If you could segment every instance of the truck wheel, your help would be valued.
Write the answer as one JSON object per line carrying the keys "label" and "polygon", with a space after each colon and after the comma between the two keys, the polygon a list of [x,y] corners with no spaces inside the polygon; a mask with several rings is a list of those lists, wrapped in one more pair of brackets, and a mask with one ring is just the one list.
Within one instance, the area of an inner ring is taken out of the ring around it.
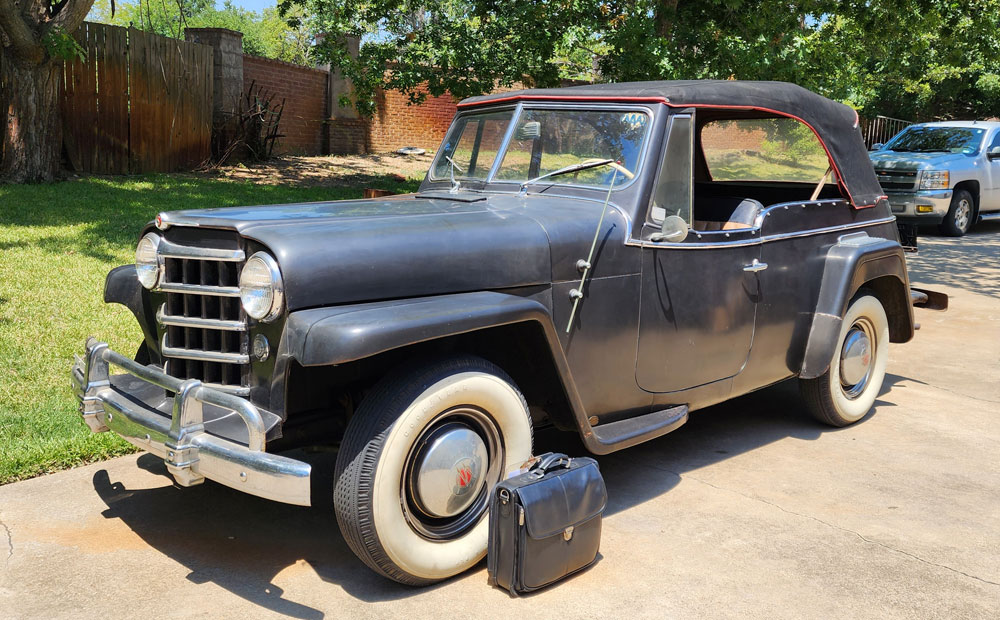
{"label": "truck wheel", "polygon": [[971,227],[975,208],[974,200],[971,194],[965,190],[956,190],[953,194],[949,210],[939,228],[942,233],[948,236],[956,237],[960,237],[967,233]]}
{"label": "truck wheel", "polygon": [[425,585],[459,574],[479,562],[486,553],[488,530],[487,512],[490,489],[532,455],[532,425],[524,398],[511,379],[497,366],[480,358],[464,356],[435,363],[420,369],[395,373],[381,380],[362,402],[348,424],[336,462],[334,500],[338,525],[351,550],[371,569],[389,578],[407,585]]}
{"label": "truck wheel", "polygon": [[881,389],[887,367],[889,338],[888,321],[883,306],[875,296],[863,295],[852,301],[843,320],[838,342],[829,369],[821,377],[800,380],[801,391],[807,406],[814,417],[827,424],[838,427],[850,425],[864,417],[871,409]]}

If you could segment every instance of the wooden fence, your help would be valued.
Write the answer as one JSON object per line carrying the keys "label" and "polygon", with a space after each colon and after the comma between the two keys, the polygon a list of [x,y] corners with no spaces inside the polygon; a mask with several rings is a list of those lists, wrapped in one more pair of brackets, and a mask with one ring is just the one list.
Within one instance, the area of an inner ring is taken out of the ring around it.
{"label": "wooden fence", "polygon": [[79,171],[108,174],[138,173],[190,169],[207,160],[211,153],[213,70],[213,52],[210,46],[172,39],[128,28],[85,22],[74,35],[87,54],[85,60],[65,63],[62,107],[65,146],[70,165]]}

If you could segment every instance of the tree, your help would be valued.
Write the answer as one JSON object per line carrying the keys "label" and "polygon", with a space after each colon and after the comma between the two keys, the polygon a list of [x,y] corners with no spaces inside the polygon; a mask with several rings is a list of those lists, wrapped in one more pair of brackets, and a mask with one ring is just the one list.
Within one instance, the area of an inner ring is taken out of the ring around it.
{"label": "tree", "polygon": [[191,27],[206,27],[225,28],[243,33],[243,50],[245,54],[266,57],[304,65],[310,64],[311,38],[299,11],[293,10],[284,18],[273,8],[265,8],[259,13],[239,7],[230,0],[225,0],[221,8],[216,8],[213,0],[138,0],[118,2],[117,10],[112,15],[111,0],[97,0],[88,19],[121,26],[131,26],[140,30],[174,38],[184,38],[184,29]]}
{"label": "tree", "polygon": [[[434,96],[449,91],[460,98],[520,82],[535,86],[554,86],[567,77],[614,81],[662,79],[768,79],[790,81],[862,108],[864,114],[889,113],[915,119],[938,117],[1000,115],[1000,0],[554,0],[419,0],[280,0],[279,10],[302,6],[315,32],[325,34],[314,54],[340,68],[354,82],[359,109],[371,113],[378,88],[400,90],[418,102],[426,90]],[[352,57],[347,37],[361,37],[361,52]]]}
{"label": "tree", "polygon": [[58,96],[62,60],[83,52],[71,37],[90,9],[94,0],[0,0],[0,39],[3,45],[3,58],[0,64],[0,108],[5,115],[0,179],[12,182],[33,182],[53,179],[59,170],[62,141],[62,127]]}

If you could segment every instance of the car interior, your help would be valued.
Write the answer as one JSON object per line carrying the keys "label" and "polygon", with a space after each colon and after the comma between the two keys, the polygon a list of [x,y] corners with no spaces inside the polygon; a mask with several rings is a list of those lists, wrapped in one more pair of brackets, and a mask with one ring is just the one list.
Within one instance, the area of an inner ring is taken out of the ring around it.
{"label": "car interior", "polygon": [[[766,130],[768,121],[805,126],[796,120],[751,110],[701,109],[696,118],[692,229],[705,232],[726,231],[753,228],[758,215],[768,206],[788,202],[843,198],[839,188],[833,180],[829,168],[820,176],[796,159],[804,151],[812,156],[812,162],[826,158],[827,167],[830,161],[815,135],[799,131],[798,144],[783,150],[784,141],[777,139],[769,139],[769,149],[738,149],[739,134],[750,134],[751,140],[768,141]],[[727,175],[712,173],[720,168],[710,164],[711,155],[717,155],[724,150],[728,162]],[[709,144],[706,128],[713,128],[727,126],[728,132],[716,131]],[[746,127],[740,127],[742,121],[761,121],[754,123],[745,123]],[[734,148],[720,149],[720,142]]]}

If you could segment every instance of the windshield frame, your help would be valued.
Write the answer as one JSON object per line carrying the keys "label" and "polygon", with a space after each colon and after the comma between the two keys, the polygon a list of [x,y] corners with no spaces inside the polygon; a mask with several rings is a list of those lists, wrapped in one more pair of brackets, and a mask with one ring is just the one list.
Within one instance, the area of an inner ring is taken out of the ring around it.
{"label": "windshield frame", "polygon": [[[897,153],[938,154],[954,154],[972,156],[976,156],[982,151],[983,145],[988,136],[989,132],[986,127],[978,127],[963,125],[940,125],[916,124],[907,127],[894,136],[883,146],[881,150]],[[973,153],[966,153],[949,150],[936,150],[932,151],[924,150],[915,151],[911,150],[895,150],[891,147],[907,133],[917,129],[926,130],[963,130],[974,131],[978,129],[983,131]]]}
{"label": "windshield frame", "polygon": [[[481,178],[454,176],[464,189],[471,189],[466,183],[478,189],[485,189],[488,185],[513,186],[517,191],[525,180],[503,179],[496,179],[496,175],[500,169],[523,111],[542,109],[551,110],[617,112],[637,112],[647,115],[647,124],[633,178],[622,184],[615,184],[612,190],[616,192],[628,188],[637,182],[644,169],[650,148],[655,117],[653,109],[650,105],[589,102],[579,103],[533,101],[528,103],[520,102],[513,106],[507,105],[494,106],[486,105],[459,112],[453,120],[441,143],[443,144],[459,121],[468,116],[498,112],[513,107],[514,111],[501,143],[496,157],[485,179]],[[555,186],[608,192],[607,186],[572,183],[565,183],[552,179],[552,182],[538,183],[528,186],[540,192]],[[432,182],[450,182],[450,177],[437,177],[434,172],[444,154],[440,146],[429,167],[427,179]]]}

